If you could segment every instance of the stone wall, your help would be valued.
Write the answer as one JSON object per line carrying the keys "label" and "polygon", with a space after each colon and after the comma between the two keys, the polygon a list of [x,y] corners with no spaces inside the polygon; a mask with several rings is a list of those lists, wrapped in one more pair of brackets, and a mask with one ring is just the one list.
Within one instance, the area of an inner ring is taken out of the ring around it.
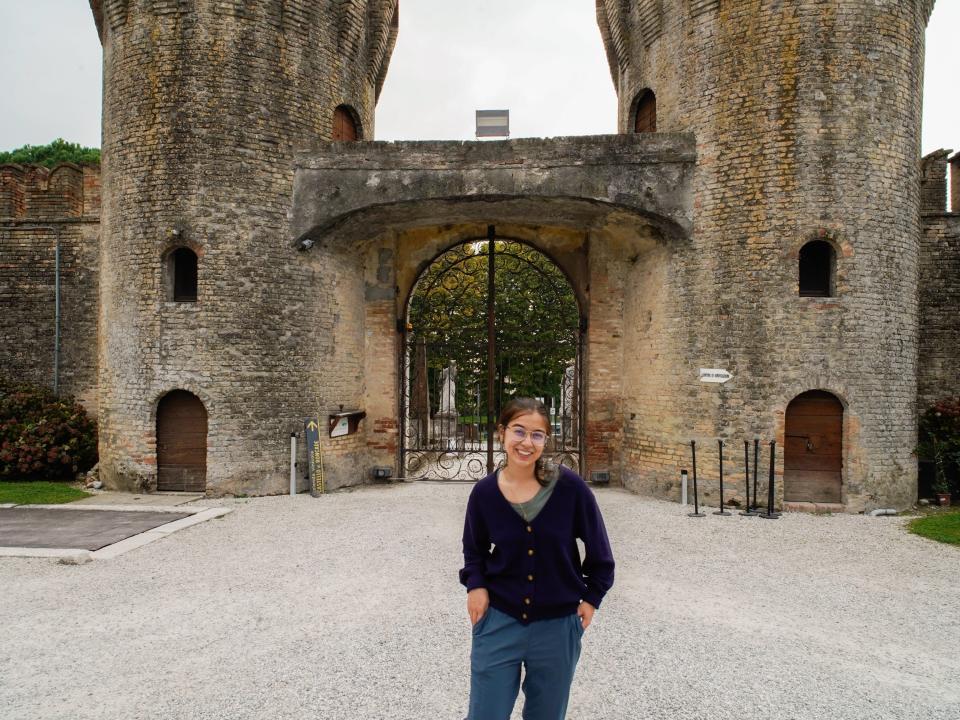
{"label": "stone wall", "polygon": [[[740,448],[743,439],[784,440],[783,413],[791,398],[817,388],[834,393],[845,406],[843,501],[851,512],[879,504],[904,508],[916,499],[915,412],[918,337],[919,133],[925,26],[932,1],[861,0],[692,3],[687,0],[664,0],[655,7],[660,31],[641,4],[597,3],[619,99],[621,132],[632,132],[635,101],[646,88],[657,93],[658,130],[696,134],[695,223],[691,245],[678,247],[670,259],[650,255],[635,282],[657,284],[671,267],[670,293],[661,293],[663,305],[648,310],[652,323],[660,312],[676,343],[659,338],[671,352],[662,382],[644,392],[659,395],[659,405],[625,402],[621,421],[625,427],[624,476],[632,489],[675,497],[679,469],[688,465],[690,439],[706,449],[698,458],[707,493],[717,492],[716,439]],[[799,248],[813,239],[825,239],[836,251],[836,297],[798,297]],[[723,386],[698,383],[698,367],[729,369],[735,378]]]}
{"label": "stone wall", "polygon": [[[326,413],[361,402],[363,376],[354,367],[362,319],[363,279],[357,263],[346,257],[322,266],[308,263],[287,240],[295,148],[330,139],[334,109],[346,104],[359,121],[361,137],[374,136],[374,107],[396,36],[397,0],[237,2],[91,0],[104,51],[102,280],[100,298],[100,449],[102,478],[112,487],[152,488],[156,481],[155,411],[161,396],[180,387],[201,398],[209,415],[207,485],[209,492],[277,493],[287,487],[289,437],[307,416]],[[198,254],[198,297],[196,303],[174,303],[166,295],[163,256],[182,245]],[[334,485],[364,481],[364,470],[355,460],[365,438],[353,436],[325,446],[327,465]]]}
{"label": "stone wall", "polygon": [[56,246],[60,245],[60,309],[59,392],[77,397],[93,415],[97,409],[97,353],[98,252],[100,189],[99,168],[64,164],[52,169],[36,166],[0,165],[0,340],[0,366],[6,376],[53,388],[56,336]]}
{"label": "stone wall", "polygon": [[327,144],[299,157],[293,208],[293,234],[314,267],[326,267],[348,253],[363,260],[366,282],[365,361],[355,370],[364,380],[374,435],[368,435],[370,452],[385,465],[396,442],[398,335],[395,322],[406,317],[406,301],[419,273],[438,255],[459,240],[484,238],[488,224],[495,225],[497,235],[527,242],[554,260],[571,280],[588,324],[584,362],[587,456],[583,471],[604,470],[620,483],[625,382],[643,373],[625,373],[633,364],[635,349],[624,344],[640,310],[625,310],[626,279],[638,258],[654,249],[685,243],[691,222],[690,172],[695,158],[690,135],[653,135],[510,140],[501,142],[430,142],[368,143],[347,147]]}
{"label": "stone wall", "polygon": [[960,215],[956,198],[960,189],[960,173],[956,171],[959,155],[954,155],[951,188],[953,199],[953,212],[946,212],[947,158],[950,151],[942,150],[926,156],[923,163],[923,196],[931,201],[923,206],[919,289],[921,324],[919,354],[918,410],[922,412],[938,399],[960,396]]}

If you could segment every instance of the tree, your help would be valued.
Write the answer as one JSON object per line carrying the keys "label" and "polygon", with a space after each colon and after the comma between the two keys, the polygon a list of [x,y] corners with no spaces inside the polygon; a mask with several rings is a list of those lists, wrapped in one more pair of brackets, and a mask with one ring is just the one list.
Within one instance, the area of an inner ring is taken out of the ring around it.
{"label": "tree", "polygon": [[34,164],[51,168],[61,163],[70,162],[79,165],[98,165],[100,161],[100,150],[96,148],[83,147],[77,143],[66,142],[63,138],[59,138],[46,145],[42,146],[25,145],[12,151],[0,151],[0,163]]}
{"label": "tree", "polygon": [[[496,240],[495,245],[495,335],[496,357],[495,382],[498,405],[511,396],[524,395],[551,399],[560,397],[565,368],[576,360],[579,343],[579,306],[570,284],[556,265],[536,249],[518,241]],[[458,365],[457,406],[462,416],[479,405],[480,415],[487,413],[487,391],[488,241],[463,243],[440,256],[420,278],[410,303],[408,321],[411,327],[409,341],[426,345],[427,368],[435,411],[437,405],[436,384],[440,370],[453,360]]]}

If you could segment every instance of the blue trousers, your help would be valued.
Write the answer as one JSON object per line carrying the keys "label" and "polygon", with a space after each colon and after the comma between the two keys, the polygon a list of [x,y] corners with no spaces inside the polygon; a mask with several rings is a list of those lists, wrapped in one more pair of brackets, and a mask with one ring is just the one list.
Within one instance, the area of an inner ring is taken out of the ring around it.
{"label": "blue trousers", "polygon": [[491,607],[473,628],[471,659],[471,687],[468,720],[509,720],[520,688],[521,665],[525,671],[522,687],[525,697],[522,717],[526,720],[564,720],[573,676],[580,654],[583,629],[579,616],[575,614],[563,618],[535,621],[526,625]]}

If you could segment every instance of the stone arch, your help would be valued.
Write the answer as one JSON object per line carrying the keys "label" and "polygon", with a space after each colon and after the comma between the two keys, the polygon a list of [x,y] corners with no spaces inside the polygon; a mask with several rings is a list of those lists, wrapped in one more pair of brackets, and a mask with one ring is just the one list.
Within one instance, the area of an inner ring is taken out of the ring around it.
{"label": "stone arch", "polygon": [[576,284],[558,261],[532,241],[501,234],[491,225],[486,236],[461,237],[441,245],[420,266],[400,305],[404,334],[401,349],[401,462],[405,476],[435,479],[480,479],[503,459],[488,424],[509,398],[517,395],[541,397],[550,409],[555,428],[547,452],[552,462],[564,464],[582,472],[582,403],[583,351],[586,305],[576,291]]}
{"label": "stone arch", "polygon": [[[523,233],[511,233],[507,235],[498,235],[497,240],[509,240],[529,247],[549,260],[562,274],[575,296],[581,318],[587,318],[587,304],[582,285],[571,274],[568,267],[555,256],[550,248],[546,248],[531,238],[520,237]],[[402,305],[406,313],[418,283],[431,266],[443,255],[459,246],[472,242],[486,242],[486,237],[477,235],[473,233],[455,235],[439,246],[433,256],[421,262],[415,273],[412,283],[405,289]]]}
{"label": "stone arch", "polygon": [[797,395],[787,404],[784,415],[783,490],[784,502],[843,503],[844,432],[845,404],[834,394],[824,390],[808,390]]}
{"label": "stone arch", "polygon": [[157,490],[201,492],[206,491],[207,465],[208,413],[202,400],[190,391],[175,388],[161,396],[156,404],[155,417],[157,455]]}

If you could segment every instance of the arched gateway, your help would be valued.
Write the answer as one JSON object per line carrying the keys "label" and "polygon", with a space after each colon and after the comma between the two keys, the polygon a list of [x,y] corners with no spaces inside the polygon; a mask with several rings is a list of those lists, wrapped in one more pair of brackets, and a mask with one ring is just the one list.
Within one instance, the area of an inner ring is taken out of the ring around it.
{"label": "arched gateway", "polygon": [[540,398],[549,409],[553,433],[545,452],[548,459],[581,470],[582,416],[581,408],[583,316],[571,284],[553,261],[530,245],[514,239],[496,237],[494,226],[489,227],[487,239],[465,241],[443,252],[421,274],[409,297],[401,355],[401,465],[407,478],[477,480],[502,462],[502,451],[495,437],[495,419],[510,397],[527,396]]}
{"label": "arched gateway", "polygon": [[696,140],[692,136],[647,134],[604,138],[525,139],[490,143],[352,143],[298,159],[291,226],[317,300],[307,313],[317,339],[307,357],[316,361],[308,391],[319,409],[363,410],[365,417],[358,433],[325,440],[323,466],[332,488],[376,469],[406,478],[477,479],[499,461],[489,428],[505,399],[518,395],[541,397],[551,410],[555,438],[547,452],[582,473],[634,487],[643,479],[675,476],[668,457],[658,455],[673,439],[663,436],[663,388],[672,376],[667,364],[680,353],[671,336],[658,332],[660,319],[674,316],[674,259],[689,246],[692,227],[691,182]]}

